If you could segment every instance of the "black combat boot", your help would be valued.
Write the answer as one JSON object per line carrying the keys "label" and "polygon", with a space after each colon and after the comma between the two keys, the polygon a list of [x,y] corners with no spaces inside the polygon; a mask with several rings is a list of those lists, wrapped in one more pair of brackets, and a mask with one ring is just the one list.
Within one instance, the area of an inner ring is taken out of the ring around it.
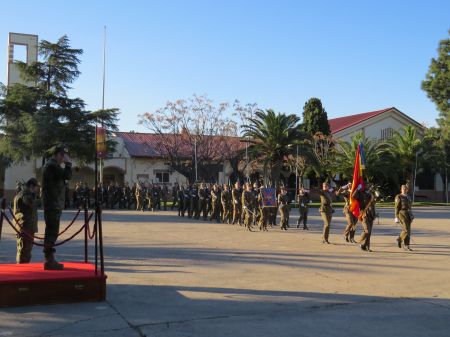
{"label": "black combat boot", "polygon": [[60,263],[59,263],[55,260],[54,255],[55,250],[53,248],[53,250],[45,252],[45,259],[44,266],[44,270],[62,270],[64,269],[64,265]]}

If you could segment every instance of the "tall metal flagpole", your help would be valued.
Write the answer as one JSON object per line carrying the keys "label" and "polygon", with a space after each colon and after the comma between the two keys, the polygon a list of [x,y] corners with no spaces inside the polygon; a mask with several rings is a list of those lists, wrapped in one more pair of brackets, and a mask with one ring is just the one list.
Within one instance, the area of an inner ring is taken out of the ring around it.
{"label": "tall metal flagpole", "polygon": [[198,181],[198,177],[197,162],[197,139],[195,139],[194,142],[194,152],[195,168],[195,179],[196,183]]}
{"label": "tall metal flagpole", "polygon": [[295,181],[295,185],[294,202],[294,206],[297,199],[298,187],[298,158],[299,152],[298,145],[296,145],[296,160]]}
{"label": "tall metal flagpole", "polygon": [[[104,26],[104,32],[103,51],[103,69],[102,88],[102,110],[104,110],[105,106],[105,89],[106,69],[106,26]],[[100,182],[103,183],[103,161],[101,157],[100,160]],[[101,126],[103,127],[103,121]]]}

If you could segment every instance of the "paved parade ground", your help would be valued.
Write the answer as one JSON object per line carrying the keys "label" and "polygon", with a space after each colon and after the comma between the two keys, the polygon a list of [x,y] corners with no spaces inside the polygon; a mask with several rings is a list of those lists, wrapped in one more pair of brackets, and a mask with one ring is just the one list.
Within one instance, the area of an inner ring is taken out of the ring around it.
{"label": "paved parade ground", "polygon": [[[332,225],[330,245],[321,244],[321,222],[316,208],[310,211],[310,232],[292,228],[298,215],[297,209],[291,212],[291,227],[286,233],[275,227],[266,232],[248,232],[242,227],[180,218],[173,212],[140,213],[132,211],[104,211],[104,234],[107,278],[107,302],[0,309],[0,336],[109,336],[185,337],[238,336],[246,337],[323,336],[450,336],[450,207],[426,207],[413,209],[417,218],[413,223],[411,253],[397,248],[395,239],[400,229],[393,223],[393,209],[379,209],[380,221],[375,221],[372,239],[372,253],[362,251],[355,245],[346,243],[342,237],[344,222],[341,210],[337,210]],[[14,263],[14,235],[9,227],[4,227],[0,250],[0,263]],[[57,256],[61,261],[82,261],[82,237],[58,249]],[[43,260],[41,250],[35,247],[33,261]],[[65,224],[75,211],[64,213]],[[44,225],[41,219],[39,229],[42,234]]]}

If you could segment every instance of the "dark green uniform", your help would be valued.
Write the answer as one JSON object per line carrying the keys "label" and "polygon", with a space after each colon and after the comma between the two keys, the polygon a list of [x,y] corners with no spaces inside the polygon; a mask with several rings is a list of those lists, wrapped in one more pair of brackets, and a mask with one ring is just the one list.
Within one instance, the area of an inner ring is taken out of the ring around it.
{"label": "dark green uniform", "polygon": [[226,224],[231,224],[233,220],[233,211],[232,205],[233,207],[232,198],[232,194],[230,190],[228,189],[224,189],[221,194],[221,201],[222,205],[223,213],[222,221],[228,223]]}
{"label": "dark green uniform", "polygon": [[211,217],[210,219],[211,221],[215,219],[219,224],[220,220],[220,191],[217,189],[213,189],[211,192],[211,208],[212,206],[211,213]]}
{"label": "dark green uniform", "polygon": [[255,210],[253,208],[255,204],[253,191],[244,191],[242,194],[242,205],[244,213],[244,224],[250,231],[252,226],[254,218],[254,212]]}
{"label": "dark green uniform", "polygon": [[363,229],[361,236],[360,241],[359,241],[361,249],[365,250],[370,251],[370,242],[373,225],[376,216],[375,205],[375,198],[369,190],[359,191],[355,192],[354,198],[359,201],[360,209],[360,217]]}
{"label": "dark green uniform", "polygon": [[408,195],[398,194],[395,198],[395,217],[399,220],[402,230],[397,240],[399,244],[400,248],[402,241],[406,249],[409,249],[411,234],[411,224],[414,218],[411,207],[411,201]]}
{"label": "dark green uniform", "polygon": [[289,201],[290,203],[289,197],[287,193],[286,194],[280,193],[278,196],[278,202],[281,219],[280,220],[280,225],[282,230],[287,230],[288,225],[289,221]]}
{"label": "dark green uniform", "polygon": [[336,194],[342,196],[343,196],[345,202],[343,210],[343,213],[346,219],[347,223],[347,224],[344,231],[344,237],[347,242],[352,242],[352,243],[356,242],[354,239],[357,224],[358,220],[353,214],[350,210],[350,192],[352,192],[348,189],[344,190],[340,189]]}
{"label": "dark green uniform", "polygon": [[44,251],[46,258],[55,251],[53,247],[58,237],[61,213],[64,207],[65,193],[65,181],[71,179],[72,175],[71,163],[65,163],[65,167],[63,168],[58,164],[56,160],[53,158],[46,162],[43,168],[42,194],[42,198],[44,209],[44,217],[46,226],[45,230]]}
{"label": "dark green uniform", "polygon": [[198,209],[198,213],[196,216],[197,219],[199,219],[201,214],[203,215],[203,219],[205,220],[207,219],[208,209],[207,201],[208,199],[208,192],[206,188],[207,187],[201,186],[198,191],[198,205],[199,203]]}
{"label": "dark green uniform", "polygon": [[16,263],[29,263],[31,260],[31,254],[34,240],[33,236],[38,230],[38,220],[36,199],[35,194],[30,191],[26,186],[14,197],[14,214],[20,227],[21,235],[17,235],[17,252]]}
{"label": "dark green uniform", "polygon": [[233,224],[237,224],[241,225],[242,223],[242,191],[241,189],[233,188],[232,191],[233,212]]}
{"label": "dark green uniform", "polygon": [[308,206],[310,202],[311,201],[308,193],[304,192],[303,194],[298,194],[299,212],[300,216],[297,222],[297,228],[299,228],[301,223],[303,222],[303,229],[306,230],[308,229],[307,224],[308,210]]}
{"label": "dark green uniform", "polygon": [[329,243],[328,241],[331,221],[332,219],[332,215],[334,211],[332,207],[332,195],[330,191],[317,190],[317,194],[319,195],[321,204],[319,211],[321,215],[323,222],[323,242]]}

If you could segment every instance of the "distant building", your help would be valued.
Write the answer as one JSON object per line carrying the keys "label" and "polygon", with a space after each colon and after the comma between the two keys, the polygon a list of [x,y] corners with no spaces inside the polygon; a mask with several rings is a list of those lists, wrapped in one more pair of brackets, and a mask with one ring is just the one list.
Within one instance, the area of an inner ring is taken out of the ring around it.
{"label": "distant building", "polygon": [[[390,107],[385,109],[330,119],[329,122],[330,128],[333,136],[337,139],[346,141],[350,141],[351,137],[357,133],[362,132],[366,138],[370,138],[378,140],[386,140],[392,137],[394,133],[409,125],[415,128],[419,137],[423,137],[426,128],[422,125],[399,110],[394,107]],[[424,172],[419,166],[416,183],[416,200],[426,200],[443,201],[445,185],[442,178],[439,174],[433,174],[429,172]]]}

